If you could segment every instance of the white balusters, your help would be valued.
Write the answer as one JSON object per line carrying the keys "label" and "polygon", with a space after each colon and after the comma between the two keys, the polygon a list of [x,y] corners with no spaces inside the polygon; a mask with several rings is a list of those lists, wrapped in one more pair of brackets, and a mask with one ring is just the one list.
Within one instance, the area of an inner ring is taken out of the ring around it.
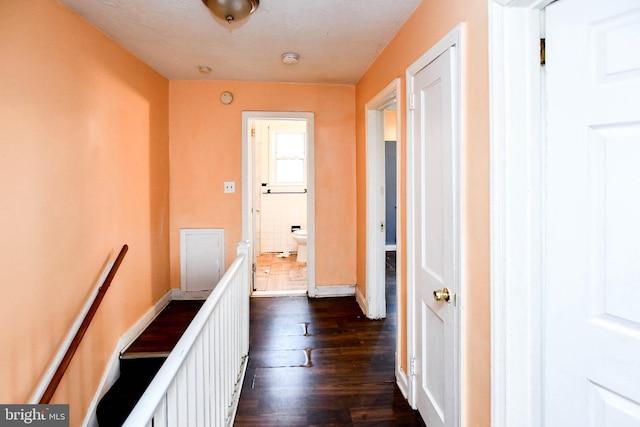
{"label": "white balusters", "polygon": [[249,341],[249,247],[247,242],[239,242],[238,255],[189,326],[126,421],[124,427],[162,426],[189,427],[230,426],[234,419],[246,367]]}

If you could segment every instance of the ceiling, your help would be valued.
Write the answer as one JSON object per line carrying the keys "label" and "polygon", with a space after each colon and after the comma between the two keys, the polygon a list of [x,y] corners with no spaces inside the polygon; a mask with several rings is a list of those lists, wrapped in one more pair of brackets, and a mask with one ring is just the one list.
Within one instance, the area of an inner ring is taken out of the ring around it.
{"label": "ceiling", "polygon": [[[258,8],[248,19],[231,25],[214,17],[200,0],[60,0],[168,79],[173,80],[225,80],[352,84],[356,83],[419,4],[421,0],[262,0]],[[296,65],[282,64],[281,54],[294,51],[301,56]],[[200,65],[211,67],[211,73],[201,73],[198,69]]]}

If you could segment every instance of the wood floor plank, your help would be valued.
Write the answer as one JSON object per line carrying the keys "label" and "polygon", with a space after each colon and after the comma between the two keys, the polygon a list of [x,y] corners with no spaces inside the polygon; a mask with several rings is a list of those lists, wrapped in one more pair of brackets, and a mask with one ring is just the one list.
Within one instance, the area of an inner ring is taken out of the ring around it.
{"label": "wood floor plank", "polygon": [[204,300],[174,300],[169,303],[144,331],[125,351],[123,356],[132,355],[138,355],[146,353],[167,353],[171,351],[183,334],[192,320],[204,303]]}
{"label": "wood floor plank", "polygon": [[425,426],[420,415],[411,409],[395,383],[395,335],[396,331],[395,298],[395,256],[388,261],[387,277],[388,313],[387,319],[371,321],[363,315],[354,298],[335,298],[309,299],[305,297],[258,298],[251,299],[250,356],[234,426],[276,426],[280,427],[325,426]]}

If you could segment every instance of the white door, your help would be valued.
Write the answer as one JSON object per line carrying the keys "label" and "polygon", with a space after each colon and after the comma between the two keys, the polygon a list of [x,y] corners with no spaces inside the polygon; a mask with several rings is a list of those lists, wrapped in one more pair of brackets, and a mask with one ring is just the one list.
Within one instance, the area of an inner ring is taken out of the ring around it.
{"label": "white door", "polygon": [[456,226],[457,193],[455,189],[459,183],[454,174],[457,170],[457,151],[454,146],[454,136],[452,110],[452,68],[453,48],[449,48],[417,74],[414,79],[413,144],[413,205],[413,272],[415,291],[415,357],[416,405],[428,427],[452,427],[457,425],[456,368],[457,359],[456,316],[457,269]]}
{"label": "white door", "polygon": [[545,281],[543,303],[545,319],[543,395],[544,425],[549,427],[583,426],[640,427],[640,2],[636,0],[561,0],[548,6],[546,27],[547,129],[544,219],[546,224],[544,261]]}
{"label": "white door", "polygon": [[224,258],[224,229],[180,229],[181,265],[181,291],[186,292],[207,292],[213,290],[223,276],[225,267]]}

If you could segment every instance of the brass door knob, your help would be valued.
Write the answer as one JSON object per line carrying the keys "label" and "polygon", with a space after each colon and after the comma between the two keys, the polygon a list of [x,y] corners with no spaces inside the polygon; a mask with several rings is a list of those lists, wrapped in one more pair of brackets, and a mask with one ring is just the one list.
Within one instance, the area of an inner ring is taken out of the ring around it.
{"label": "brass door knob", "polygon": [[439,301],[443,300],[447,302],[449,302],[450,298],[450,293],[448,289],[444,288],[440,290],[435,290],[433,293],[433,297],[435,301]]}

